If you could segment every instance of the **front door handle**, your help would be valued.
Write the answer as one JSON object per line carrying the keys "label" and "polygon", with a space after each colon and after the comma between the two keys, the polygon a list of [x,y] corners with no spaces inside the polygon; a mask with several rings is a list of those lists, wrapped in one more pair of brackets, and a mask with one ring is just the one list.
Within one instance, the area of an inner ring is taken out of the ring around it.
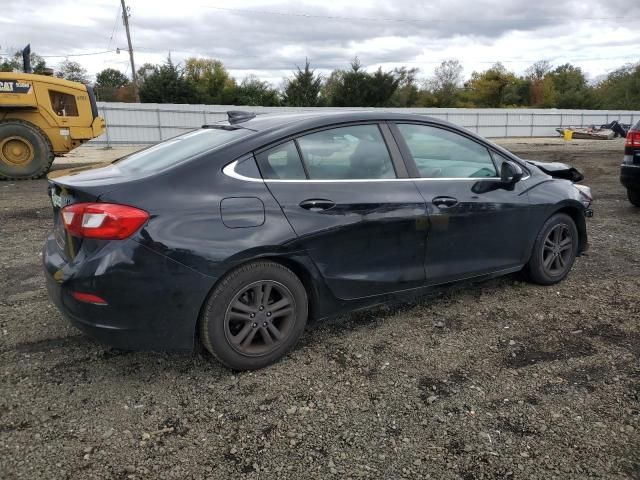
{"label": "front door handle", "polygon": [[311,211],[320,211],[327,210],[335,206],[335,204],[333,201],[325,199],[309,199],[301,202],[299,205],[302,208]]}
{"label": "front door handle", "polygon": [[457,199],[452,197],[443,196],[441,197],[435,197],[432,201],[432,203],[436,206],[440,208],[449,208],[454,206],[459,203]]}

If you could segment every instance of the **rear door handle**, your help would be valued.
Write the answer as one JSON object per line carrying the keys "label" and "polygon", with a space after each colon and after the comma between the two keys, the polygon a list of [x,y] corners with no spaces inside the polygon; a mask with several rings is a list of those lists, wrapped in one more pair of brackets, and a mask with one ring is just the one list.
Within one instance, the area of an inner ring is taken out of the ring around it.
{"label": "rear door handle", "polygon": [[443,196],[441,197],[435,197],[432,201],[432,203],[436,206],[440,208],[449,208],[454,206],[458,204],[458,200],[456,198]]}
{"label": "rear door handle", "polygon": [[335,204],[333,201],[326,199],[309,199],[301,202],[299,205],[302,208],[311,211],[320,211],[327,210],[335,206]]}

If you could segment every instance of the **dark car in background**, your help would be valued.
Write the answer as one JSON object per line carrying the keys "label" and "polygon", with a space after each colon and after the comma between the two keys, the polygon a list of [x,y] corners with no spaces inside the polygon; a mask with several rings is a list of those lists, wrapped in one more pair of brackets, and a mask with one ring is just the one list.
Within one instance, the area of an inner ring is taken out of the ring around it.
{"label": "dark car in background", "polygon": [[71,322],[100,341],[122,349],[190,350],[198,340],[226,366],[236,369],[256,369],[274,362],[296,344],[309,320],[317,320],[456,281],[489,278],[523,270],[531,281],[548,286],[566,277],[576,257],[587,249],[586,217],[591,215],[590,188],[576,184],[582,175],[564,164],[524,161],[499,146],[449,123],[423,116],[378,112],[347,112],[258,115],[230,111],[228,121],[210,125],[143,150],[101,168],[77,169],[50,177],[49,189],[54,211],[54,230],[45,243],[43,259],[50,298]]}
{"label": "dark car in background", "polygon": [[638,121],[629,131],[626,137],[624,157],[621,167],[621,171],[620,178],[622,185],[626,188],[629,201],[636,207],[640,207],[640,121]]}

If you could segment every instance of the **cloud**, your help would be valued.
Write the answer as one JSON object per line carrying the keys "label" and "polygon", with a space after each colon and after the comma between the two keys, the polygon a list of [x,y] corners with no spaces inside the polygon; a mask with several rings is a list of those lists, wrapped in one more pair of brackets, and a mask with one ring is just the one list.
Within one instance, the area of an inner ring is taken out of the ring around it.
{"label": "cloud", "polygon": [[[247,0],[242,2],[198,0],[167,2],[137,0],[131,3],[132,36],[138,64],[163,61],[169,53],[177,63],[190,56],[217,57],[238,77],[251,73],[275,83],[307,58],[311,59],[313,67],[323,72],[346,67],[355,55],[366,67],[406,65],[420,68],[423,75],[429,75],[439,61],[451,57],[460,59],[467,75],[473,70],[486,68],[492,61],[503,61],[508,67],[520,72],[535,60],[545,58],[557,63],[574,62],[596,76],[632,59],[626,56],[640,47],[640,33],[631,30],[633,23],[626,20],[640,16],[640,5],[627,5],[623,13],[598,0],[509,0],[434,0],[427,2],[404,0],[353,0],[349,2],[310,0]],[[125,33],[117,14],[118,0],[85,0],[80,7],[74,0],[3,0],[3,15],[0,42],[1,48],[20,47],[29,42],[35,51],[44,55],[88,53],[126,47]],[[92,74],[108,66],[128,70],[128,56],[124,53],[76,57]],[[47,62],[54,65],[63,58],[49,58]]]}

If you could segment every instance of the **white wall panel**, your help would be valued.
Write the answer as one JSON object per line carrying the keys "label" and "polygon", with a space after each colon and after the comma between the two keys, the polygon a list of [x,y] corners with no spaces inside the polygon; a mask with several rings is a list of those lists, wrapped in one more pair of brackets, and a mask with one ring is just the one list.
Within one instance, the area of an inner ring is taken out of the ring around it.
{"label": "white wall panel", "polygon": [[209,124],[227,119],[226,110],[240,110],[251,111],[259,114],[283,112],[326,111],[369,111],[373,110],[420,114],[448,121],[478,133],[486,137],[500,137],[557,136],[556,128],[562,126],[578,126],[600,125],[615,120],[625,123],[634,123],[640,119],[640,112],[626,111],[563,110],[551,109],[472,109],[450,108],[445,109],[425,108],[409,108],[405,109],[383,108],[379,109],[367,108],[257,107],[214,105],[140,104],[101,102],[99,106],[100,114],[106,119],[108,132],[90,142],[96,144],[146,144],[160,141],[199,127],[204,124]]}

